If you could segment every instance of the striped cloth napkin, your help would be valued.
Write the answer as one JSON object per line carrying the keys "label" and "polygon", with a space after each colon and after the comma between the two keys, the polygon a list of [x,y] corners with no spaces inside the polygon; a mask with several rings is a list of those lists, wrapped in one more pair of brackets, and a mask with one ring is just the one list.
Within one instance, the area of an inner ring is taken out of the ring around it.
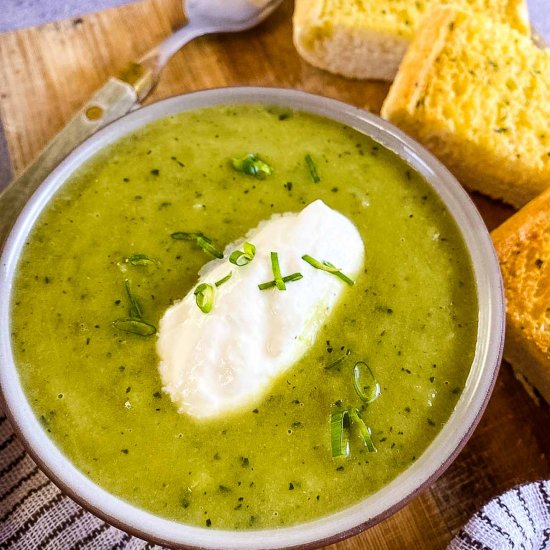
{"label": "striped cloth napkin", "polygon": [[539,481],[518,486],[493,499],[476,514],[472,518],[453,540],[447,550],[550,550],[550,481]]}
{"label": "striped cloth napkin", "polygon": [[117,550],[161,550],[161,547],[148,543],[115,528],[87,512],[59,490],[39,469],[26,453],[17,438],[9,422],[0,409],[0,550],[100,550],[104,549]]}

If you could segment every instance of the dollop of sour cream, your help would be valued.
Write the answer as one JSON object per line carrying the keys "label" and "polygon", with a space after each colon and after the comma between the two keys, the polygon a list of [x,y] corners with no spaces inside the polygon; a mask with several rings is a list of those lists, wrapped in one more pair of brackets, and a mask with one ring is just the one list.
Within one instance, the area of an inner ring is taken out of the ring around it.
{"label": "dollop of sour cream", "polygon": [[[299,212],[275,215],[247,233],[245,238],[226,246],[223,259],[208,262],[199,272],[199,282],[213,285],[231,273],[231,278],[215,289],[213,308],[206,314],[197,306],[193,288],[182,300],[169,308],[161,319],[157,347],[161,361],[159,367],[164,391],[168,393],[180,412],[199,418],[214,417],[258,402],[278,376],[295,364],[313,343],[320,327],[324,324],[343,292],[351,292],[351,287],[333,274],[313,267],[301,259],[304,254],[321,261],[328,261],[353,279],[363,267],[364,247],[359,231],[348,218],[317,200]],[[260,291],[258,284],[274,280],[270,252],[277,252],[282,276],[300,272],[304,278],[286,284],[286,291],[275,288]],[[240,268],[227,260],[235,249],[242,249],[243,242],[253,243],[257,249],[254,259]]]}

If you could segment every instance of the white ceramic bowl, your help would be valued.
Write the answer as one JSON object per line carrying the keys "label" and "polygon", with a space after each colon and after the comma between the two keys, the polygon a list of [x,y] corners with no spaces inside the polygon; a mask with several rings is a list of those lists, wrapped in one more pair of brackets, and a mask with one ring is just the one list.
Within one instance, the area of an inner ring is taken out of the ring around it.
{"label": "white ceramic bowl", "polygon": [[[337,101],[292,90],[261,88],[225,88],[198,92],[168,99],[133,112],[100,131],[74,150],[51,174],[32,197],[19,217],[5,245],[0,263],[0,383],[7,414],[32,457],[58,486],[83,506],[112,524],[148,540],[175,547],[228,548],[256,550],[295,547],[316,547],[336,541],[361,531],[393,513],[442,474],[464,445],[477,424],[490,396],[500,363],[504,336],[504,302],[499,266],[486,226],[466,193],[450,173],[425,149],[387,122],[367,112]],[[316,520],[290,527],[253,531],[223,531],[189,526],[155,516],[112,495],[91,481],[66,458],[47,435],[32,410],[21,385],[12,352],[10,338],[10,305],[13,278],[22,247],[35,221],[50,199],[72,173],[102,148],[150,122],[169,115],[219,104],[239,103],[276,105],[321,115],[349,126],[369,136],[394,152],[424,177],[444,202],[457,223],[471,256],[477,285],[479,308],[479,325],[475,358],[462,395],[451,417],[432,443],[419,459],[389,484],[374,494],[347,508]]]}

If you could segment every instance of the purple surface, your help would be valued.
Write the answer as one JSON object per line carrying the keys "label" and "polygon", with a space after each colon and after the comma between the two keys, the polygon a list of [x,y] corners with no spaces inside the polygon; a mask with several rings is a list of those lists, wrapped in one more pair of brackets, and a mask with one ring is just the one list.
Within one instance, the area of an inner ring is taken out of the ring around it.
{"label": "purple surface", "polygon": [[[0,20],[0,32],[31,26],[62,19],[79,16],[83,14],[137,1],[138,0],[0,0],[1,7]],[[527,0],[532,21],[538,32],[550,43],[550,0]]]}
{"label": "purple surface", "polygon": [[544,39],[549,46],[550,44],[550,0],[527,0],[529,10],[530,18],[532,25],[536,30]]}
{"label": "purple surface", "polygon": [[20,28],[38,25],[52,21],[76,17],[91,12],[98,11],[111,7],[130,3],[137,0],[0,0],[1,5],[0,22],[0,33]]}

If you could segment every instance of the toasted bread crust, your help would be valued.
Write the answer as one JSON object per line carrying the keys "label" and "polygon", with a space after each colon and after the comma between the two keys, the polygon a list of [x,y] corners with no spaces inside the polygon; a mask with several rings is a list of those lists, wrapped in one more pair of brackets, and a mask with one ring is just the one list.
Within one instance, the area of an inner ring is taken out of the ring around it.
{"label": "toasted bread crust", "polygon": [[455,21],[456,13],[453,9],[443,8],[434,12],[432,16],[424,20],[414,42],[414,47],[410,47],[406,52],[393,83],[381,109],[381,115],[401,127],[408,127],[412,120],[418,103],[426,88],[434,62],[444,46],[449,30],[449,25]]}
{"label": "toasted bread crust", "polygon": [[390,81],[394,78],[403,55],[410,41],[392,33],[373,29],[348,27],[328,20],[323,17],[324,0],[297,0],[295,4],[293,20],[293,36],[294,44],[300,56],[313,66],[350,78],[383,80]]}
{"label": "toasted bread crust", "polygon": [[364,0],[353,2],[346,0],[295,0],[293,43],[300,55],[314,66],[352,78],[393,80],[406,49],[414,35],[419,23],[427,12],[441,4],[458,4],[461,8],[488,13],[497,20],[509,25],[527,36],[530,30],[525,0],[423,0],[419,2],[412,0]]}
{"label": "toasted bread crust", "polygon": [[492,232],[492,238],[500,260],[507,302],[507,333],[504,352],[505,359],[510,362],[518,375],[524,377],[550,404],[550,188],[532,201],[503,224]]}
{"label": "toasted bread crust", "polygon": [[482,15],[465,12],[449,7],[440,7],[425,19],[407,53],[382,108],[382,115],[422,143],[444,162],[465,186],[506,202],[519,208],[550,186],[550,136],[545,125],[550,118],[550,51],[541,51],[525,36]]}

